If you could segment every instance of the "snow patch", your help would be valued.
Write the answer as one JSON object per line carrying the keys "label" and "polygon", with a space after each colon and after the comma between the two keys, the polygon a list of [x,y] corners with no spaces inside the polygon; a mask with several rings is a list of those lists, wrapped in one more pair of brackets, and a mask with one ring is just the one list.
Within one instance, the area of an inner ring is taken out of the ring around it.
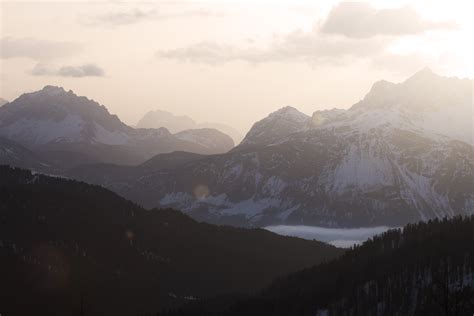
{"label": "snow patch", "polygon": [[130,142],[130,138],[126,133],[119,131],[110,131],[101,126],[96,123],[94,123],[95,129],[95,135],[94,140],[98,143],[110,145],[125,145],[129,143]]}
{"label": "snow patch", "polygon": [[64,141],[81,141],[81,133],[84,122],[82,118],[78,115],[69,114],[62,121],[48,120],[35,120],[23,118],[12,123],[6,126],[0,127],[0,133],[10,139],[14,139],[26,142],[35,145],[41,145],[60,139]]}

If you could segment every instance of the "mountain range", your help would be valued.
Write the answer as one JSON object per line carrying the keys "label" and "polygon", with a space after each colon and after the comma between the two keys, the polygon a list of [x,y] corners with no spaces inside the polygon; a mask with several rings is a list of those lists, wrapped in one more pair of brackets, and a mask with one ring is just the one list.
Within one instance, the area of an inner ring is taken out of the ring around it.
{"label": "mountain range", "polygon": [[230,136],[233,140],[235,144],[239,144],[243,138],[240,132],[233,128],[225,124],[208,122],[204,123],[197,123],[191,117],[184,115],[180,116],[163,110],[148,111],[137,123],[137,128],[157,128],[164,127],[174,134],[186,130],[192,129],[209,128],[216,129]]}
{"label": "mountain range", "polygon": [[[27,93],[0,107],[0,315],[161,315],[166,316],[301,315],[472,315],[474,309],[474,187],[473,80],[441,77],[426,68],[401,83],[376,82],[364,98],[347,109],[326,109],[307,115],[287,105],[255,123],[236,147],[231,137],[213,128],[170,130],[166,128],[135,128],[128,126],[99,103],[58,87],[48,86],[37,92]],[[260,227],[279,224],[336,227],[339,232],[348,227],[389,226],[394,228],[346,251],[318,241],[277,235]]]}
{"label": "mountain range", "polygon": [[[312,116],[308,116],[291,107],[285,107],[256,122],[240,144],[226,153],[206,156],[175,153],[154,157],[147,170],[142,167],[123,168],[115,166],[101,169],[94,166],[82,166],[69,172],[68,176],[103,185],[122,195],[147,207],[170,207],[178,209],[201,221],[242,226],[263,226],[273,224],[315,225],[329,227],[355,227],[381,225],[396,226],[427,219],[474,214],[474,169],[472,80],[438,76],[428,69],[424,69],[405,81],[397,84],[384,81],[376,82],[365,97],[347,110],[339,109],[316,111]],[[161,160],[174,160],[173,164],[160,164]]]}
{"label": "mountain range", "polygon": [[15,142],[33,151],[56,167],[65,168],[85,163],[104,162],[123,164],[139,164],[160,153],[172,152],[178,150],[207,154],[223,153],[233,148],[234,144],[231,138],[215,129],[203,129],[186,130],[176,134],[172,134],[165,128],[151,129],[137,129],[127,126],[115,115],[111,115],[105,107],[92,100],[75,95],[72,91],[66,91],[61,87],[47,86],[40,91],[24,94],[0,108],[0,136]]}

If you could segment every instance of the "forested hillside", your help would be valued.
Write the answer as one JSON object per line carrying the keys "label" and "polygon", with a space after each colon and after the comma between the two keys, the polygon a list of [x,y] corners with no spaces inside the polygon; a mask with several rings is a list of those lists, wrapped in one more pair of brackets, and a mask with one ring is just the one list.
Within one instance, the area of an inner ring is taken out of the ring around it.
{"label": "forested hillside", "polygon": [[248,230],[198,223],[182,213],[172,210],[145,210],[105,189],[75,181],[35,174],[25,170],[0,167],[0,314],[5,315],[80,315],[81,307],[85,315],[132,315],[159,310],[186,302],[226,293],[255,291],[267,285],[276,277],[339,256],[343,251],[323,243],[279,236],[261,229]]}
{"label": "forested hillside", "polygon": [[215,300],[192,304],[181,310],[173,312],[166,315],[345,315],[472,315],[474,311],[474,217],[466,218],[460,217],[448,220],[436,220],[428,222],[408,225],[402,230],[392,230],[349,251],[336,260],[313,267],[280,279],[275,282],[258,296],[231,301],[225,300]]}

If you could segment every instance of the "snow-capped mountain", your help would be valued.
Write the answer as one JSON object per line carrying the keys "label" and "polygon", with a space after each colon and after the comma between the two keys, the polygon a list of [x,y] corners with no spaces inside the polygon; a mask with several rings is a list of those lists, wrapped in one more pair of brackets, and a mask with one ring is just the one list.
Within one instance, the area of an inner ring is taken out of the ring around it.
{"label": "snow-capped mountain", "polygon": [[[199,156],[168,168],[160,169],[127,179],[108,176],[105,185],[122,194],[147,206],[175,207],[200,220],[237,225],[258,226],[278,223],[335,226],[400,225],[421,219],[474,213],[474,148],[470,140],[472,129],[464,120],[472,120],[472,81],[441,77],[425,70],[399,84],[377,82],[365,98],[347,110],[318,111],[311,117],[287,107],[273,113],[253,126],[240,146],[225,154],[204,157]],[[446,121],[433,124],[443,116]]]}
{"label": "snow-capped mountain", "polygon": [[78,97],[71,91],[66,92],[62,87],[47,86],[36,92],[23,94],[18,98],[0,109],[0,133],[4,136],[30,146],[42,145],[52,142],[67,142],[98,143],[110,145],[120,145],[127,144],[130,140],[129,134],[132,129],[121,122],[117,116],[109,114],[106,108],[93,101],[83,97]]}
{"label": "snow-capped mountain", "polygon": [[115,115],[110,114],[105,107],[92,100],[75,95],[72,91],[66,91],[61,87],[47,86],[39,91],[25,94],[0,108],[0,136],[15,141],[32,150],[41,152],[50,158],[65,152],[73,152],[90,158],[84,158],[84,162],[107,162],[131,164],[143,162],[156,154],[181,150],[207,154],[221,153],[230,150],[233,146],[232,139],[219,131],[208,131],[206,142],[202,141],[202,131],[186,131],[187,138],[182,135],[174,136],[166,128],[152,129],[135,129],[126,125]]}
{"label": "snow-capped mountain", "polygon": [[473,95],[473,81],[468,79],[448,78],[436,75],[430,69],[426,68],[404,82],[398,84],[382,81],[375,83],[371,90],[363,100],[356,104],[343,115],[339,115],[338,118],[330,121],[333,127],[351,124],[355,128],[360,130],[386,126],[396,127],[424,134],[429,137],[447,137],[460,140],[474,145],[474,131],[473,126],[474,118]]}
{"label": "snow-capped mountain", "polygon": [[311,128],[311,118],[291,106],[287,106],[272,113],[267,117],[255,123],[240,144],[241,146],[258,145],[263,145],[270,144],[292,134],[307,130]]}
{"label": "snow-capped mountain", "polygon": [[148,111],[137,123],[137,128],[157,128],[164,127],[173,133],[177,133],[191,129],[215,129],[230,136],[233,140],[235,144],[239,144],[244,137],[234,128],[224,124],[208,122],[202,123],[198,123],[188,116],[183,115],[181,116],[161,110]]}

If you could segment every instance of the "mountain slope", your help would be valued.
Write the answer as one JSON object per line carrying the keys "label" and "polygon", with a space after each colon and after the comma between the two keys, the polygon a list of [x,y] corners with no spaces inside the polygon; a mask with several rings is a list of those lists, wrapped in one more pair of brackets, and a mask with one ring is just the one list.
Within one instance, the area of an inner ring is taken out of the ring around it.
{"label": "mountain slope", "polygon": [[[468,141],[472,129],[464,123],[472,117],[472,81],[440,77],[425,69],[400,84],[377,82],[367,96],[348,110],[317,111],[310,117],[290,107],[283,108],[255,124],[241,144],[228,153],[206,157],[166,171],[160,170],[120,183],[100,183],[129,198],[149,207],[157,206],[177,208],[199,220],[215,223],[250,226],[262,226],[281,223],[326,226],[370,226],[377,225],[400,226],[410,222],[450,216],[474,214],[474,146]],[[433,122],[444,116],[455,121],[436,129]],[[95,180],[80,176],[85,181]]]}
{"label": "mountain slope", "polygon": [[215,129],[222,132],[227,135],[231,137],[235,145],[237,145],[242,141],[243,137],[243,135],[236,129],[232,127],[225,124],[219,123],[207,122],[203,122],[205,123],[199,123],[197,127],[203,129],[201,128],[206,128]]}
{"label": "mountain slope", "polygon": [[459,217],[451,220],[435,221],[410,225],[401,230],[393,230],[376,237],[360,246],[346,252],[342,257],[279,279],[257,296],[249,298],[243,296],[240,300],[216,299],[190,305],[179,311],[167,313],[168,316],[205,315],[295,315],[318,315],[471,315],[474,311],[474,233],[474,217],[466,218]]}
{"label": "mountain slope", "polygon": [[267,145],[286,137],[292,134],[307,130],[311,127],[310,122],[310,117],[300,112],[293,107],[287,106],[272,113],[267,117],[255,123],[242,141],[240,147],[260,145]]}
{"label": "mountain slope", "polygon": [[153,173],[162,172],[179,168],[185,164],[205,158],[206,155],[177,151],[170,153],[160,154],[152,158],[137,166],[127,166],[101,163],[97,164],[88,164],[75,167],[68,170],[66,175],[71,178],[87,180],[86,182],[100,184],[116,191],[123,191],[130,187],[130,183],[139,178],[148,176]]}
{"label": "mountain slope", "polygon": [[179,132],[173,135],[177,138],[181,140],[190,142],[195,143],[215,152],[219,152],[221,148],[226,148],[230,149],[234,147],[234,143],[231,137],[215,129],[207,128],[200,129],[190,129]]}
{"label": "mountain slope", "polygon": [[[391,124],[403,129],[409,129],[426,135],[432,138],[445,136],[474,145],[474,132],[472,125],[474,118],[473,91],[473,81],[467,79],[449,78],[436,75],[426,67],[402,83],[395,84],[384,81],[377,82],[363,100],[356,104],[348,111],[346,120],[353,120],[355,124],[366,125],[366,128]],[[368,112],[377,117],[377,121],[368,116],[360,115]]]}
{"label": "mountain slope", "polygon": [[225,293],[254,291],[264,286],[277,276],[333,258],[343,251],[323,243],[279,236],[264,230],[248,230],[198,223],[177,211],[169,210],[147,211],[103,188],[65,179],[48,177],[24,170],[0,167],[0,298],[3,313],[10,315],[78,315],[82,295],[86,315],[135,315],[181,304],[192,299],[199,299]]}
{"label": "mountain slope", "polygon": [[48,170],[50,166],[48,162],[31,151],[21,145],[7,139],[0,138],[0,165],[7,165],[31,169],[38,171],[44,170]]}
{"label": "mountain slope", "polygon": [[8,103],[8,101],[2,98],[0,98],[0,106],[2,106]]}
{"label": "mountain slope", "polygon": [[[207,142],[197,142],[191,137],[183,139],[172,134],[165,128],[153,129],[134,129],[121,122],[118,117],[109,113],[105,107],[92,100],[75,95],[72,91],[66,92],[63,88],[50,86],[46,86],[40,91],[25,94],[0,108],[0,136],[13,140],[32,150],[42,152],[49,158],[54,158],[55,153],[76,153],[85,157],[82,162],[107,162],[129,164],[138,164],[158,154],[178,150],[188,151],[205,154],[221,153],[230,150],[234,144],[229,139],[223,140],[226,136],[217,132],[208,134]],[[198,141],[202,131],[186,131],[190,135],[197,135]]]}

